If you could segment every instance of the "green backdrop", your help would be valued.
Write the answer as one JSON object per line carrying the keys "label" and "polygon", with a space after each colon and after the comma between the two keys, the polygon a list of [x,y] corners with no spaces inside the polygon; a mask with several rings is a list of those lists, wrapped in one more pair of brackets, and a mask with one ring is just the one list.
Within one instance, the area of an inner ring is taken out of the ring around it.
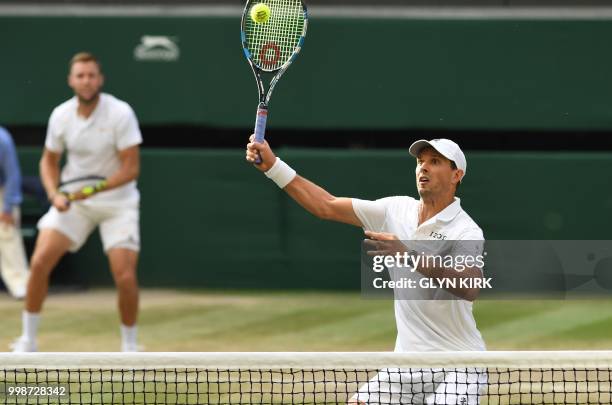
{"label": "green backdrop", "polygon": [[[142,196],[141,226],[143,247],[139,273],[143,286],[160,286],[243,288],[360,288],[359,266],[361,230],[347,225],[325,222],[310,216],[260,173],[245,162],[242,150],[207,151],[203,150],[161,151],[144,149],[142,153],[142,171],[140,185]],[[483,229],[487,239],[609,239],[610,220],[608,213],[612,211],[612,153],[558,153],[468,152],[468,174],[459,191],[463,207]],[[373,199],[393,195],[416,195],[413,159],[404,151],[381,151],[284,149],[277,152],[300,173],[336,195]],[[110,284],[111,280],[98,237],[94,236],[82,251],[66,262],[80,282],[87,284]],[[23,148],[19,152],[25,173],[35,173],[40,150]]]}
{"label": "green backdrop", "polygon": [[[279,84],[271,103],[270,126],[290,128],[362,128],[385,129],[407,128],[462,129],[577,129],[608,130],[612,128],[612,56],[608,42],[612,35],[612,20],[479,20],[311,18],[308,36],[303,52]],[[53,106],[72,95],[65,84],[67,61],[76,51],[89,50],[101,56],[107,76],[107,90],[131,103],[143,124],[190,124],[228,128],[245,128],[253,125],[257,100],[255,83],[241,50],[239,36],[239,17],[43,17],[0,17],[0,89],[0,122],[4,125],[44,125]],[[135,50],[145,36],[167,36],[181,51],[177,61],[136,61]]]}

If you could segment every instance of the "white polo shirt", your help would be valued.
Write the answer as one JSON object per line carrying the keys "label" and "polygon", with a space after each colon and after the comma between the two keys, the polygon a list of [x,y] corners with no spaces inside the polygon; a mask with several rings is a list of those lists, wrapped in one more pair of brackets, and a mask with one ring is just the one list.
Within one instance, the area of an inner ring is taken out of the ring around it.
{"label": "white polo shirt", "polygon": [[[433,294],[426,300],[395,300],[395,316],[398,334],[394,351],[474,351],[485,350],[485,345],[481,335],[477,328],[472,312],[472,302],[460,299],[432,299],[450,293],[440,288],[439,291],[428,291],[427,294]],[[393,233],[401,240],[438,240],[442,238],[447,241],[484,241],[483,232],[461,207],[459,198],[431,219],[418,226],[418,213],[419,201],[411,197],[400,196],[384,198],[374,201],[352,199],[354,212],[368,231]]]}
{"label": "white polo shirt", "polygon": [[[78,102],[76,96],[59,105],[52,113],[49,120],[45,145],[47,149],[57,153],[67,152],[67,159],[61,173],[61,181],[63,182],[86,176],[102,176],[107,178],[116,172],[120,167],[119,151],[142,143],[142,137],[134,111],[126,102],[120,100],[109,94],[102,93],[98,104],[92,114],[86,119],[77,114]],[[135,180],[118,188],[100,193],[81,203],[90,204],[113,205],[117,203],[137,206],[139,201],[139,194]]]}

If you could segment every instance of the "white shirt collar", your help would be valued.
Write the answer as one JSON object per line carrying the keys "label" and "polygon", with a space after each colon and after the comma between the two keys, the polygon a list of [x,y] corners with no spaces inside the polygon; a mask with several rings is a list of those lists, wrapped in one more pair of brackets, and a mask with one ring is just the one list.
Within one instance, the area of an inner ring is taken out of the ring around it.
{"label": "white shirt collar", "polygon": [[[434,216],[418,226],[418,228],[430,225],[437,222],[449,222],[453,220],[461,211],[460,200],[458,197],[454,197],[454,202],[449,205],[444,209]],[[418,216],[418,210],[417,212],[417,218]]]}
{"label": "white shirt collar", "polygon": [[435,216],[435,220],[438,221],[449,222],[453,220],[461,211],[460,199],[458,197],[454,197],[454,202],[449,205]]}

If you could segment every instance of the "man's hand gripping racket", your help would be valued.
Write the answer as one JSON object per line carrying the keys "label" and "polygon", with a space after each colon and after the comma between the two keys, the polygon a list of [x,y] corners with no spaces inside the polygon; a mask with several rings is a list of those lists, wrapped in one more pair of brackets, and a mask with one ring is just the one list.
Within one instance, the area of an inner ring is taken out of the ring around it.
{"label": "man's hand gripping racket", "polygon": [[86,176],[77,178],[61,183],[54,197],[51,202],[58,210],[63,211],[67,210],[69,207],[71,202],[83,200],[91,197],[107,188],[107,182],[105,178],[101,176]]}

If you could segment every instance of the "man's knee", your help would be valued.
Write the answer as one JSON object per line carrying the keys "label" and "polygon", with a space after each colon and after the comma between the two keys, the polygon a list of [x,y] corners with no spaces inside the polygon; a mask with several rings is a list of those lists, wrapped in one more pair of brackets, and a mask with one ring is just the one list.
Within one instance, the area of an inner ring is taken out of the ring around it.
{"label": "man's knee", "polygon": [[115,282],[118,287],[128,287],[137,284],[136,270],[138,258],[138,253],[127,249],[112,249],[107,252],[111,268]]}
{"label": "man's knee", "polygon": [[30,262],[30,271],[35,274],[45,273],[50,271],[49,266],[46,266],[47,262],[42,255],[33,255]]}
{"label": "man's knee", "polygon": [[137,285],[137,279],[135,269],[128,267],[117,269],[114,273],[114,277],[117,287],[122,288],[127,288],[132,287]]}
{"label": "man's knee", "polygon": [[30,263],[30,271],[34,274],[47,274],[51,273],[57,262],[63,253],[47,249],[36,249],[31,258]]}
{"label": "man's knee", "polygon": [[71,242],[69,238],[61,233],[52,229],[43,229],[39,234],[30,263],[31,270],[36,273],[43,272],[50,272],[60,259],[67,251],[70,247]]}

